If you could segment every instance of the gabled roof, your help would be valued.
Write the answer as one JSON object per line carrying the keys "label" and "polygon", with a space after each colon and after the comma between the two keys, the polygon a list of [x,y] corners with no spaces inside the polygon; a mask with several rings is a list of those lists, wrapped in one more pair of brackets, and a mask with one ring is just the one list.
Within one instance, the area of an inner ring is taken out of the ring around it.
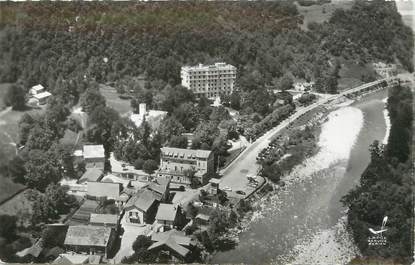
{"label": "gabled roof", "polygon": [[178,210],[178,206],[171,204],[167,204],[161,203],[163,204],[160,204],[156,215],[156,219],[159,220],[174,221],[176,218]]}
{"label": "gabled roof", "polygon": [[156,181],[158,182],[152,182],[148,185],[147,189],[148,189],[157,193],[161,195],[164,195],[166,192],[169,186],[170,182],[170,180],[164,180],[160,179]]}
{"label": "gabled roof", "polygon": [[99,214],[91,213],[90,218],[90,223],[99,224],[106,224],[117,225],[118,221],[118,215],[112,214]]}
{"label": "gabled roof", "polygon": [[98,168],[87,168],[85,172],[82,176],[78,181],[78,183],[81,183],[89,181],[94,181],[94,182],[98,181],[102,178],[103,174],[103,170]]}
{"label": "gabled roof", "polygon": [[83,154],[84,158],[105,158],[105,151],[103,145],[84,145],[83,148]]}
{"label": "gabled roof", "polygon": [[153,241],[164,241],[168,239],[168,238],[172,238],[179,244],[185,246],[189,246],[191,243],[191,238],[186,236],[184,232],[181,232],[175,229],[170,230],[165,232],[155,233],[152,234],[151,239]]}
{"label": "gabled roof", "polygon": [[108,246],[111,233],[111,228],[103,226],[93,226],[81,225],[79,226],[70,226],[67,232],[64,244],[66,245],[89,246],[95,246],[104,247]]}
{"label": "gabled roof", "polygon": [[50,92],[44,91],[46,92],[42,92],[34,95],[32,96],[37,99],[41,99],[46,98],[52,95]]}
{"label": "gabled roof", "polygon": [[144,212],[147,212],[150,208],[156,201],[157,199],[153,193],[149,190],[145,190],[137,193],[126,203],[125,210],[131,210],[129,209],[135,208],[140,210]]}
{"label": "gabled roof", "polygon": [[191,238],[187,237],[182,233],[174,229],[169,231],[161,233],[156,233],[152,235],[151,240],[155,242],[147,249],[151,250],[164,245],[171,249],[183,257],[185,257],[190,251],[186,248],[182,246],[189,246],[191,242]]}
{"label": "gabled roof", "polygon": [[31,86],[31,90],[35,91],[39,91],[44,89],[44,87],[40,84],[38,84],[36,85],[32,87]]}

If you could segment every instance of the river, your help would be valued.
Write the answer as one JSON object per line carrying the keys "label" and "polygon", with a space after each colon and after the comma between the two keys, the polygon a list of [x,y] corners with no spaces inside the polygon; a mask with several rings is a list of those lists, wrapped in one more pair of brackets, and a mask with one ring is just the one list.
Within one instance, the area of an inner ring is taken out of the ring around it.
{"label": "river", "polygon": [[285,179],[287,184],[282,190],[264,198],[259,202],[260,208],[255,214],[247,230],[239,235],[240,243],[233,250],[217,253],[210,262],[215,263],[242,263],[257,264],[261,263],[288,264],[345,264],[359,252],[353,244],[349,234],[345,230],[345,210],[339,199],[358,183],[360,176],[368,164],[370,159],[368,147],[375,140],[383,141],[386,133],[386,125],[383,112],[385,105],[383,101],[387,95],[387,91],[383,90],[369,95],[350,105],[333,110],[329,115],[329,119],[323,124],[320,136],[318,153],[299,166]]}

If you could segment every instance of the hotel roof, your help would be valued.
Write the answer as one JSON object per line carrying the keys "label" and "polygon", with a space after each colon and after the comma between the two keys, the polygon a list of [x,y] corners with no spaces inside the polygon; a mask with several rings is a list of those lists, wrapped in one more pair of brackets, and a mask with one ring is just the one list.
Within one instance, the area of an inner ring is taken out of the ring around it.
{"label": "hotel roof", "polygon": [[219,70],[236,70],[236,67],[232,65],[221,62],[220,62],[213,64],[209,65],[199,64],[195,66],[184,66],[183,65],[182,70],[189,71],[200,71]]}
{"label": "hotel roof", "polygon": [[162,153],[167,156],[182,158],[190,159],[199,158],[207,158],[210,156],[211,152],[210,150],[197,150],[187,149],[168,147],[164,147],[160,149]]}

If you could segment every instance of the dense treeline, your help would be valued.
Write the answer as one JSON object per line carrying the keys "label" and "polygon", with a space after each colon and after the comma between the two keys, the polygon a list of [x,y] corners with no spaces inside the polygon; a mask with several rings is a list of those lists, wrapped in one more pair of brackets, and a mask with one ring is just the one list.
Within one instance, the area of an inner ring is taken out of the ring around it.
{"label": "dense treeline", "polygon": [[[399,85],[389,90],[389,97],[387,106],[391,122],[391,129],[388,144],[384,146],[375,141],[370,147],[371,161],[361,177],[360,185],[343,198],[343,202],[349,207],[348,216],[348,225],[352,232],[355,241],[364,256],[394,258],[409,261],[413,254],[412,250],[413,214],[412,194],[413,188],[411,157],[412,103],[412,96],[410,88]],[[386,246],[368,246],[368,238],[374,235],[369,232],[369,227],[378,231],[384,216],[388,216],[388,221],[386,225],[387,231],[383,233],[387,241]]]}
{"label": "dense treeline", "polygon": [[[279,1],[256,3],[241,2],[233,3],[140,3],[1,3],[2,17],[0,21],[3,37],[0,47],[2,64],[0,80],[11,82],[21,79],[26,87],[39,83],[43,84],[52,91],[59,77],[80,82],[85,76],[93,78],[99,82],[117,81],[146,73],[150,81],[145,89],[151,89],[153,95],[168,84],[174,86],[180,82],[180,67],[185,64],[207,63],[222,60],[238,67],[238,84],[242,91],[261,90],[265,84],[279,87],[284,76],[317,80],[317,89],[334,93],[338,71],[337,57],[361,64],[375,60],[383,59],[389,62],[398,57],[407,69],[412,69],[412,33],[402,22],[394,4],[381,1],[367,2],[357,2],[350,11],[337,10],[330,21],[319,25],[311,24],[307,32],[300,30],[301,17],[292,2]],[[244,97],[254,96],[247,93]]]}

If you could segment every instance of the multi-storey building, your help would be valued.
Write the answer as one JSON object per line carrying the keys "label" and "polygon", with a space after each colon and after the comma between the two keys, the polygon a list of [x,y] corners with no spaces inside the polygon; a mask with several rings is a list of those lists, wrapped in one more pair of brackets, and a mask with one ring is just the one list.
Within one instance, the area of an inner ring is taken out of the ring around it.
{"label": "multi-storey building", "polygon": [[191,183],[189,172],[193,172],[195,177],[199,179],[200,183],[205,184],[214,173],[214,157],[212,152],[208,150],[195,150],[165,147],[161,148],[160,163],[160,167],[157,173],[158,177],[163,178],[170,179],[172,183],[188,185]]}
{"label": "multi-storey building", "polygon": [[236,67],[229,64],[223,63],[216,63],[212,65],[206,65],[200,64],[197,66],[183,66],[181,69],[181,81],[182,86],[186,87],[194,92],[196,96],[201,97],[199,96],[203,95],[208,98],[215,98],[223,94],[227,95],[231,94],[233,90],[235,85],[236,73]]}

